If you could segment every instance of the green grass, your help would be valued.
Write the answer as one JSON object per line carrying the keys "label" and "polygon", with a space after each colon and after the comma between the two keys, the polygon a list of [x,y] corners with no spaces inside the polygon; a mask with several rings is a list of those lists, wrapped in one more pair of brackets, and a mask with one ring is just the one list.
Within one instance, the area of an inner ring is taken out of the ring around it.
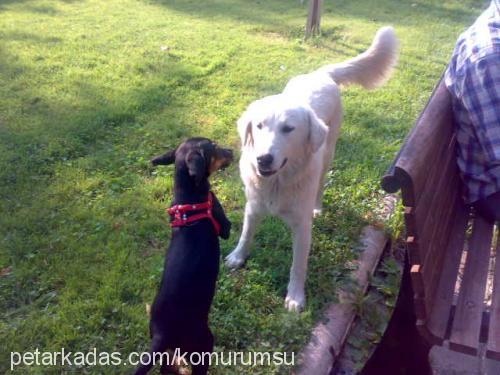
{"label": "green grass", "polygon": [[[240,147],[234,123],[249,101],[281,90],[290,77],[355,55],[367,47],[378,27],[392,23],[402,41],[401,60],[393,79],[382,89],[370,93],[354,87],[342,92],[346,115],[325,198],[325,214],[315,222],[305,313],[298,315],[286,312],[283,303],[291,260],[291,240],[287,228],[276,219],[266,220],[259,230],[251,258],[244,269],[231,274],[222,267],[211,319],[217,350],[284,350],[297,352],[306,342],[311,328],[346,277],[361,227],[370,221],[380,201],[379,181],[444,69],[458,34],[474,19],[484,4],[480,1],[396,0],[330,1],[325,4],[322,25],[323,35],[304,44],[302,35],[308,7],[297,0],[195,0],[19,1],[0,0],[0,272],[0,358],[0,373],[8,371],[10,351],[91,350],[130,352],[144,350],[149,344],[145,304],[152,301],[158,285],[170,232],[164,210],[171,198],[172,168],[152,169],[147,160],[191,135],[203,135],[236,149]],[[241,227],[244,196],[236,164],[214,178],[213,186],[234,225],[231,240],[221,243],[224,256],[235,246]],[[213,374],[257,374],[288,373],[286,368],[218,368],[213,368]],[[125,369],[91,367],[78,370],[84,373],[117,374]],[[61,369],[23,367],[17,373],[61,373]]]}

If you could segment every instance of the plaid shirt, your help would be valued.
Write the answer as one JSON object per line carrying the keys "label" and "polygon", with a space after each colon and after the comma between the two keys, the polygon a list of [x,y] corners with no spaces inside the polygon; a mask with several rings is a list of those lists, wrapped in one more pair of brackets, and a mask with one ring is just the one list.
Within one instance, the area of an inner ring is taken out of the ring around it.
{"label": "plaid shirt", "polygon": [[445,83],[452,97],[452,104],[457,124],[456,133],[458,148],[458,165],[465,185],[464,198],[467,203],[473,203],[478,200],[500,191],[500,0],[492,0],[489,8],[482,13],[473,25],[459,37],[450,63],[445,74]]}

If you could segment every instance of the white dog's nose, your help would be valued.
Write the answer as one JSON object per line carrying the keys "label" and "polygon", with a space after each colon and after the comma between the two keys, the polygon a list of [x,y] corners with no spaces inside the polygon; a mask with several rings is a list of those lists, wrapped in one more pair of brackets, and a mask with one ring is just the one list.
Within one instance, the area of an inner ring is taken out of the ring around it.
{"label": "white dog's nose", "polygon": [[257,159],[258,166],[259,168],[268,169],[272,164],[274,160],[274,158],[272,154],[263,154],[265,155],[258,156]]}

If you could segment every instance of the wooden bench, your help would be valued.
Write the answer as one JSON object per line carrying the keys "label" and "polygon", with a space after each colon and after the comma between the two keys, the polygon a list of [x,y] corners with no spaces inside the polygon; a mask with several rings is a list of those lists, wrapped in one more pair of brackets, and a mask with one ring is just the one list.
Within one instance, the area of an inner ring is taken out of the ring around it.
{"label": "wooden bench", "polygon": [[500,360],[500,243],[498,227],[474,215],[473,210],[464,204],[461,195],[461,183],[456,162],[454,124],[450,98],[443,81],[440,81],[426,107],[409,135],[391,167],[382,180],[382,186],[388,192],[393,193],[401,189],[406,231],[405,239],[410,263],[414,302],[418,330],[429,343],[441,345],[447,341],[451,350]]}

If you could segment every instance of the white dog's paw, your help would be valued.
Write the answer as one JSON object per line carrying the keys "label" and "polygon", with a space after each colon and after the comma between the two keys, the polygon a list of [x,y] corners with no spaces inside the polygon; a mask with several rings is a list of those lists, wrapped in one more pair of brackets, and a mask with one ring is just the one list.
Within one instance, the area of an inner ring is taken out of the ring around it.
{"label": "white dog's paw", "polygon": [[319,217],[322,213],[322,209],[320,208],[317,208],[313,209],[313,218],[315,218]]}
{"label": "white dog's paw", "polygon": [[294,293],[288,293],[286,298],[285,301],[285,307],[288,311],[295,312],[300,312],[303,310],[305,303],[305,294],[302,292],[298,292]]}
{"label": "white dog's paw", "polygon": [[225,265],[230,269],[235,269],[239,268],[243,266],[245,262],[247,257],[240,251],[238,249],[234,249],[225,259]]}

